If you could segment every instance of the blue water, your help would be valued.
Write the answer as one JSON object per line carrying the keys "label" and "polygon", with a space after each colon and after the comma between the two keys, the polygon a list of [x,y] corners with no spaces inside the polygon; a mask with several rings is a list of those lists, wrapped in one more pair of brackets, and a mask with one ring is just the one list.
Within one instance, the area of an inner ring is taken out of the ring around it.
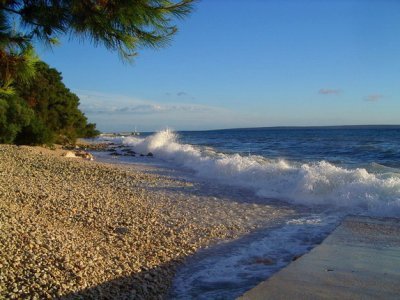
{"label": "blue water", "polygon": [[283,159],[290,161],[307,162],[324,160],[336,164],[345,165],[354,167],[363,166],[373,163],[395,168],[400,168],[400,127],[391,127],[387,129],[377,128],[370,128],[364,129],[347,127],[330,129],[308,127],[310,128],[265,128],[201,131],[194,131],[178,132],[180,143],[212,147],[222,152],[229,153],[239,153],[243,155],[260,155],[268,158]]}
{"label": "blue water", "polygon": [[[293,214],[282,220],[236,241],[222,244],[202,251],[190,259],[178,271],[170,295],[170,299],[233,299],[288,264],[294,255],[306,252],[319,243],[330,233],[345,215],[352,214],[400,217],[400,127],[338,128],[268,128],[183,132],[164,131],[128,137],[102,138],[131,148],[136,152],[146,154],[151,151],[155,156],[126,159],[121,157],[123,164],[135,162],[157,164],[180,171],[192,180],[200,180],[207,189],[207,182],[220,189],[222,194],[235,193],[237,188],[245,189],[250,199],[257,199],[257,203],[275,206],[279,211],[280,205],[293,208]],[[255,257],[271,257],[276,263],[272,265],[252,264]]]}

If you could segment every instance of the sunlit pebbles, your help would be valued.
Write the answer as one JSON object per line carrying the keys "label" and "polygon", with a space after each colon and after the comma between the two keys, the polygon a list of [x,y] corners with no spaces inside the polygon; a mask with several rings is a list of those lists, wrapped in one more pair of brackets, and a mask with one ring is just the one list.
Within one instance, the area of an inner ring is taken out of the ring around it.
{"label": "sunlit pebbles", "polygon": [[218,240],[232,239],[250,231],[268,221],[278,220],[293,211],[283,207],[280,211],[268,206],[234,202],[210,195],[192,195],[190,191],[197,188],[193,183],[175,180],[164,176],[141,173],[132,168],[126,168],[99,163],[62,157],[60,152],[39,148],[0,145],[0,298],[13,299],[49,299],[61,297],[65,299],[85,298],[122,299],[130,298],[143,299],[155,299],[163,297],[169,288],[177,264],[200,248]]}

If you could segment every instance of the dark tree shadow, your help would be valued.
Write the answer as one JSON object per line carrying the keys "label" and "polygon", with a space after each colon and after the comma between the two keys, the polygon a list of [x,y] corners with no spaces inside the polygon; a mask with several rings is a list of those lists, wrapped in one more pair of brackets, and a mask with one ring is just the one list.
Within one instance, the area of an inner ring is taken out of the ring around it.
{"label": "dark tree shadow", "polygon": [[137,273],[133,273],[128,276],[122,276],[117,278],[100,284],[96,286],[84,289],[80,291],[67,294],[55,299],[66,300],[86,299],[93,300],[98,300],[118,299],[122,300],[139,299],[164,299],[167,294],[177,267],[182,261],[175,260],[148,270],[145,270]]}
{"label": "dark tree shadow", "polygon": [[[310,235],[311,229],[317,225],[311,224],[291,225],[293,229],[281,229],[288,225],[281,223],[269,228],[260,228],[238,238],[221,243],[217,243],[210,247],[201,249],[192,255],[168,262],[154,268],[114,279],[86,289],[59,297],[60,300],[90,299],[98,299],[102,300],[109,299],[147,299],[174,299],[176,295],[171,289],[173,281],[177,272],[181,276],[191,276],[193,268],[208,268],[210,263],[209,259],[212,258],[211,262],[217,262],[219,258],[234,256],[242,249],[246,251],[247,247],[256,241],[268,241],[274,244],[274,239],[289,242],[289,245],[276,242],[276,247],[268,247],[265,252],[259,252],[249,251],[249,255],[244,256],[240,259],[240,263],[253,270],[255,274],[247,274],[245,281],[240,284],[229,282],[229,280],[221,282],[215,282],[211,289],[220,290],[229,289],[238,296],[267,278],[323,241],[326,237],[340,222],[327,226],[328,231],[322,231]],[[201,290],[206,291],[211,288],[199,280],[194,282],[194,298],[202,294]],[[279,233],[291,230],[286,238]],[[301,246],[290,248],[291,244]]]}

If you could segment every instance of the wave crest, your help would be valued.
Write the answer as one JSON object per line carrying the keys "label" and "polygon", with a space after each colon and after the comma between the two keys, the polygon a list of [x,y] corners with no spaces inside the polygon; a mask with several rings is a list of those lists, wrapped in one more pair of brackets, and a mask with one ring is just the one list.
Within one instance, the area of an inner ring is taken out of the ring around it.
{"label": "wave crest", "polygon": [[169,130],[165,130],[144,138],[128,137],[122,139],[122,143],[133,147],[135,151],[144,153],[153,152],[158,157],[178,165],[192,169],[201,177],[219,181],[226,184],[237,185],[251,189],[261,196],[280,199],[296,203],[308,205],[327,205],[332,207],[349,209],[355,212],[362,212],[374,215],[386,215],[395,216],[400,214],[400,177],[391,175],[386,172],[369,173],[365,168],[349,169],[339,167],[325,161],[301,164],[291,163],[284,160],[270,160],[263,157],[254,155],[244,156],[237,154],[224,154],[213,151],[209,148],[203,148],[179,143],[177,134]]}

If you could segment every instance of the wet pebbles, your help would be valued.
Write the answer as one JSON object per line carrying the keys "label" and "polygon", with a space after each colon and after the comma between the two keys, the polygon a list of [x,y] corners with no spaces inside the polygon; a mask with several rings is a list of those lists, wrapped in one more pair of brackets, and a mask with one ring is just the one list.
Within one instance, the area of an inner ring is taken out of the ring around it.
{"label": "wet pebbles", "polygon": [[[62,157],[59,153],[41,148],[0,145],[0,299],[162,299],[169,287],[177,265],[184,258],[194,253],[198,248],[218,239],[231,238],[247,229],[234,221],[237,217],[228,218],[226,222],[196,221],[196,217],[206,208],[200,204],[194,210],[188,199],[184,205],[179,205],[173,192],[164,193],[162,189],[190,188],[190,184],[157,175],[141,173],[137,171],[100,163]],[[226,214],[235,210],[227,204]]]}

